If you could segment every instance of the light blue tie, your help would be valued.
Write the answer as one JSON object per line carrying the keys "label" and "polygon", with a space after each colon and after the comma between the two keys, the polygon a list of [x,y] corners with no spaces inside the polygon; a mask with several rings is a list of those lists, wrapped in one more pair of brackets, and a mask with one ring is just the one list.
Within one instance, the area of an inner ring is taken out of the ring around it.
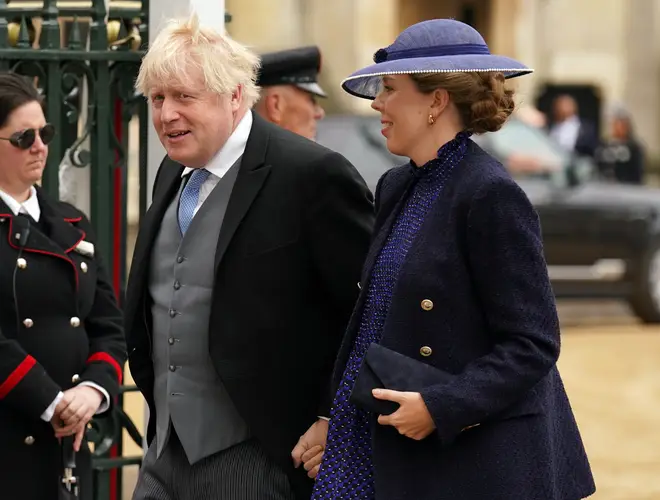
{"label": "light blue tie", "polygon": [[178,215],[179,225],[182,235],[185,234],[193,218],[195,209],[197,205],[199,196],[200,189],[202,185],[210,175],[209,171],[203,168],[199,168],[193,170],[188,181],[183,190],[180,197]]}

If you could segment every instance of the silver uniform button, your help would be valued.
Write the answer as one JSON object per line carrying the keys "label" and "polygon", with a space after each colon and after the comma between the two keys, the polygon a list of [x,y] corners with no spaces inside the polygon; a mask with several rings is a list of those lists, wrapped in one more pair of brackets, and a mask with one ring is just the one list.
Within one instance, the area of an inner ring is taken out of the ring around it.
{"label": "silver uniform button", "polygon": [[22,258],[18,258],[20,259],[17,259],[17,267],[21,269],[25,269],[27,267],[27,263],[26,259]]}
{"label": "silver uniform button", "polygon": [[31,328],[33,325],[34,324],[32,319],[28,318],[27,318],[23,320],[23,324],[25,327],[26,328]]}
{"label": "silver uniform button", "polygon": [[80,265],[80,267],[83,273],[87,273],[88,269],[88,267],[87,263],[83,262]]}
{"label": "silver uniform button", "polygon": [[33,445],[35,441],[35,438],[32,436],[28,436],[24,439],[24,443],[29,446]]}
{"label": "silver uniform button", "polygon": [[78,374],[74,374],[71,380],[71,382],[75,384],[76,383],[80,380],[80,376]]}
{"label": "silver uniform button", "polygon": [[73,317],[70,319],[70,323],[72,327],[76,328],[80,326],[80,319],[77,317]]}

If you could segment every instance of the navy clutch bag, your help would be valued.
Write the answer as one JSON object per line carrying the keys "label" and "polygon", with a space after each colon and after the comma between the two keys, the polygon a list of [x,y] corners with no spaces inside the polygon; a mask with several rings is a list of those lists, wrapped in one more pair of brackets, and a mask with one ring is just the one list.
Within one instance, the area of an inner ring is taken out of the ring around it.
{"label": "navy clutch bag", "polygon": [[379,400],[373,397],[372,390],[376,388],[382,388],[400,391],[417,392],[428,386],[450,382],[452,375],[419,361],[384,347],[378,344],[372,343],[368,349],[358,372],[354,387],[349,398],[352,403],[361,408],[379,415],[389,415],[398,409],[399,404],[391,401]]}

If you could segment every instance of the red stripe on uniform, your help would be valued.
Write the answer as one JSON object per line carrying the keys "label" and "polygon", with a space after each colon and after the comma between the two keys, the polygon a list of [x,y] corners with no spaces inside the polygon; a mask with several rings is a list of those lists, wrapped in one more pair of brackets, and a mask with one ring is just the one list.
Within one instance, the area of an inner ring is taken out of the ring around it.
{"label": "red stripe on uniform", "polygon": [[113,357],[106,353],[101,352],[94,354],[88,358],[87,363],[90,363],[96,361],[103,361],[108,363],[112,365],[117,373],[118,379],[120,386],[122,383],[122,370],[119,364]]}
{"label": "red stripe on uniform", "polygon": [[21,381],[30,370],[30,369],[36,365],[36,360],[32,356],[28,355],[0,386],[0,400],[7,396],[12,389]]}

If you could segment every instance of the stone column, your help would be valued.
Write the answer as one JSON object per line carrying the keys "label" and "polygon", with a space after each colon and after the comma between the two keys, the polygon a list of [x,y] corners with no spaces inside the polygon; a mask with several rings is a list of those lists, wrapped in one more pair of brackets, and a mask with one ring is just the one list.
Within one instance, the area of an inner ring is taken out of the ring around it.
{"label": "stone column", "polygon": [[236,40],[249,46],[259,52],[266,52],[299,46],[306,43],[306,28],[304,20],[304,2],[297,0],[226,0],[227,11],[232,14],[232,21],[227,26],[228,33]]}
{"label": "stone column", "polygon": [[623,103],[631,113],[636,133],[644,143],[647,148],[647,154],[653,156],[660,154],[658,139],[660,132],[660,91],[660,63],[658,45],[657,41],[659,37],[655,30],[657,17],[656,10],[657,3],[653,0],[636,0],[634,8],[629,8],[625,40],[625,78],[623,88]]}

